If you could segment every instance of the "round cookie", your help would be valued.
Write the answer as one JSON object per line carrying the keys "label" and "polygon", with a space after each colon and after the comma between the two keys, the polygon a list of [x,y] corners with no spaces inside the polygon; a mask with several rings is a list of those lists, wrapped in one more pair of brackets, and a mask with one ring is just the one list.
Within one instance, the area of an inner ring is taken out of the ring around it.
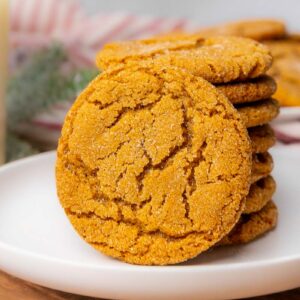
{"label": "round cookie", "polygon": [[299,78],[300,74],[299,68],[300,62],[300,36],[290,36],[285,39],[276,40],[272,41],[268,41],[267,45],[268,45],[272,53],[275,58],[274,63],[272,67],[269,71],[269,74],[273,76],[276,79],[278,86],[275,96],[278,101],[284,106],[300,106],[300,82]]}
{"label": "round cookie", "polygon": [[244,208],[245,198],[249,190],[251,167],[251,147],[247,131],[239,115],[225,96],[205,80],[182,70],[168,67],[161,68],[157,65],[145,66],[138,65],[126,68],[120,68],[104,72],[93,80],[78,98],[66,117],[58,147],[56,169],[57,190],[60,201],[71,223],[84,240],[101,252],[124,261],[135,264],[156,265],[172,264],[184,261],[195,256],[211,247],[230,231],[238,220]]}
{"label": "round cookie", "polygon": [[282,106],[300,106],[300,83],[295,82],[291,80],[288,80],[284,78],[277,78],[278,86],[278,88],[275,95],[278,100]]}
{"label": "round cookie", "polygon": [[203,29],[197,32],[198,34],[206,36],[224,35],[227,36],[238,36],[245,37],[260,41],[272,39],[276,39],[284,37],[286,34],[286,30],[285,25],[282,21],[273,19],[252,19],[250,20],[245,20],[227,23],[212,27]]}
{"label": "round cookie", "polygon": [[269,201],[266,205],[261,211],[247,215],[242,215],[241,219],[230,233],[217,244],[221,246],[241,244],[247,243],[261,236],[267,232],[271,230],[276,226],[278,217],[278,211],[276,206],[273,201]]}
{"label": "round cookie", "polygon": [[252,152],[255,153],[262,153],[268,151],[271,147],[275,145],[276,139],[275,133],[269,124],[265,124],[265,125],[249,128],[248,127],[248,131],[252,146]]}
{"label": "round cookie", "polygon": [[274,79],[270,76],[264,75],[253,79],[249,81],[229,83],[215,86],[234,104],[237,104],[257,101],[270,98],[274,94],[276,90],[276,83]]}
{"label": "round cookie", "polygon": [[268,123],[274,119],[279,113],[279,102],[273,99],[267,99],[269,100],[264,100],[246,104],[248,105],[236,105],[237,109],[241,116],[247,128],[258,126]]}
{"label": "round cookie", "polygon": [[300,55],[300,36],[298,35],[290,35],[285,38],[267,41],[264,42],[265,45],[267,45],[271,52],[273,57],[275,58],[275,63],[279,57],[280,58],[281,58],[293,55],[298,56]]}
{"label": "round cookie", "polygon": [[252,166],[251,183],[257,182],[259,180],[265,177],[266,177],[272,172],[273,168],[273,160],[271,155],[267,152],[263,153],[259,153],[253,154],[252,159]]}
{"label": "round cookie", "polygon": [[282,105],[289,106],[300,106],[300,78],[299,80],[300,74],[300,56],[291,55],[280,58],[278,58],[272,70],[270,71],[276,79],[278,83],[278,88],[276,92],[275,97],[279,100]]}
{"label": "round cookie", "polygon": [[255,212],[260,211],[272,197],[275,192],[276,188],[276,183],[272,176],[268,176],[266,177],[261,179],[251,185],[250,190],[248,195],[247,195],[245,208],[243,212],[245,214],[249,214]]}
{"label": "round cookie", "polygon": [[198,36],[192,35],[179,40],[171,39],[155,39],[121,42],[108,44],[97,54],[96,63],[99,68],[104,70],[114,65],[123,64],[145,60],[155,61],[163,65],[170,65],[186,69],[195,75],[200,76],[212,83],[223,83],[238,80],[243,80],[257,77],[265,73],[270,67],[272,62],[272,58],[267,47],[255,41],[249,39],[234,37],[222,37],[202,38]]}

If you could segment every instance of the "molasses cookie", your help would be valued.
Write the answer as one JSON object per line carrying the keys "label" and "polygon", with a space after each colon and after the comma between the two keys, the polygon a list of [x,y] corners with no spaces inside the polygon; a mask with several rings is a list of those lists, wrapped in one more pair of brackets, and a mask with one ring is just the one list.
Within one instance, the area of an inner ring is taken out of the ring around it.
{"label": "molasses cookie", "polygon": [[251,167],[251,147],[247,131],[239,115],[227,98],[206,80],[179,69],[142,64],[124,68],[120,67],[103,73],[94,79],[80,95],[66,117],[58,147],[56,169],[57,190],[60,201],[70,221],[81,237],[96,249],[110,256],[133,264],[160,265],[179,263],[196,256],[212,246],[230,232],[239,219],[244,207],[246,196],[249,190]]}
{"label": "molasses cookie", "polygon": [[244,20],[222,24],[212,27],[203,29],[197,32],[198,34],[206,36],[224,35],[225,36],[237,36],[250,38],[259,41],[282,38],[287,34],[285,24],[281,20],[271,19],[252,19],[248,20]]}
{"label": "molasses cookie", "polygon": [[274,79],[269,76],[265,75],[248,81],[223,84],[215,86],[233,103],[237,104],[257,101],[270,98],[274,94],[276,90],[276,83]]}
{"label": "molasses cookie", "polygon": [[245,214],[249,214],[255,212],[260,211],[272,197],[275,192],[276,188],[276,183],[272,176],[267,176],[257,181],[251,185],[249,193],[246,200],[246,205],[243,213]]}
{"label": "molasses cookie", "polygon": [[236,105],[237,109],[241,116],[247,128],[253,127],[261,125],[268,123],[274,119],[279,113],[279,102],[273,99],[267,99],[269,100],[264,100],[251,103],[247,103],[246,105]]}
{"label": "molasses cookie", "polygon": [[276,139],[275,134],[273,130],[269,124],[265,124],[265,125],[249,128],[248,129],[249,136],[251,141],[253,154],[254,153],[260,153],[267,152],[271,147],[275,145]]}
{"label": "molasses cookie", "polygon": [[272,172],[273,168],[273,161],[272,156],[267,152],[263,152],[265,153],[259,153],[253,154],[252,159],[252,169],[251,182],[253,183],[267,176]]}
{"label": "molasses cookie", "polygon": [[266,205],[261,211],[247,215],[243,215],[238,223],[230,233],[229,235],[222,239],[218,245],[229,245],[242,244],[247,243],[259,237],[267,232],[271,230],[275,227],[277,223],[278,213],[277,208],[273,201],[269,201]]}
{"label": "molasses cookie", "polygon": [[155,39],[132,41],[113,43],[105,45],[102,51],[98,53],[96,61],[99,68],[103,70],[115,65],[131,62],[139,62],[143,60],[150,60],[165,65],[170,65],[186,69],[195,75],[200,76],[212,83],[224,83],[236,80],[244,80],[257,77],[264,74],[270,67],[272,62],[272,58],[267,47],[255,41],[248,39],[236,37],[218,37],[204,38],[192,35],[181,39],[169,39],[159,40]]}

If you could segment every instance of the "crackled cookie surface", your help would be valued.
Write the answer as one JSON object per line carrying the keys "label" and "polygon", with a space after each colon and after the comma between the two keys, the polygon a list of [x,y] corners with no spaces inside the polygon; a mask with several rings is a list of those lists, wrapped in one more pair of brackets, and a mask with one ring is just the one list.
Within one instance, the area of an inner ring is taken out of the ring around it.
{"label": "crackled cookie surface", "polygon": [[248,195],[247,195],[245,208],[243,212],[245,214],[249,214],[255,212],[260,211],[272,197],[275,192],[276,188],[276,184],[275,181],[272,176],[267,176],[257,181],[251,185],[250,190]]}
{"label": "crackled cookie surface", "polygon": [[277,208],[273,201],[269,201],[263,209],[258,212],[247,215],[243,215],[238,223],[230,233],[229,235],[222,239],[218,245],[225,245],[242,244],[247,243],[259,237],[265,233],[273,229],[277,225],[278,212]]}
{"label": "crackled cookie surface", "polygon": [[264,75],[266,76],[261,76],[253,79],[249,81],[229,83],[225,84],[217,85],[218,90],[222,92],[231,102],[235,104],[251,102],[270,98],[274,94],[276,90],[276,84],[275,80],[271,77]]}
{"label": "crackled cookie surface", "polygon": [[134,264],[154,264],[158,265],[178,263],[193,257],[211,247],[229,232],[237,222],[244,208],[244,200],[249,190],[251,166],[251,147],[248,135],[239,115],[227,99],[205,80],[179,69],[140,65],[103,72],[81,94],[67,115],[58,148],[56,171],[58,196],[65,211],[74,227],[83,238],[95,248],[106,254]]}
{"label": "crackled cookie surface", "polygon": [[271,67],[272,58],[267,47],[255,41],[248,39],[236,37],[220,37],[204,38],[194,35],[177,40],[173,39],[154,39],[114,43],[108,44],[98,53],[96,61],[98,67],[104,70],[114,65],[123,64],[134,61],[148,60],[155,61],[164,65],[170,65],[187,69],[195,75],[200,76],[212,83],[222,83],[237,80],[243,80],[257,77],[265,73]]}

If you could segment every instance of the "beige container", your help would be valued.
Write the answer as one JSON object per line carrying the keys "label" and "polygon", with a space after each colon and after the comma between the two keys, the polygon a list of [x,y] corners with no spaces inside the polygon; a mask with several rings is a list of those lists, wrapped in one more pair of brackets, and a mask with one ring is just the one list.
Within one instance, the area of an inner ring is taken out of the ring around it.
{"label": "beige container", "polygon": [[8,68],[8,23],[9,19],[8,17],[9,11],[9,7],[8,0],[0,0],[0,164],[3,164],[5,160],[5,133],[6,129],[5,120],[5,99],[7,78]]}

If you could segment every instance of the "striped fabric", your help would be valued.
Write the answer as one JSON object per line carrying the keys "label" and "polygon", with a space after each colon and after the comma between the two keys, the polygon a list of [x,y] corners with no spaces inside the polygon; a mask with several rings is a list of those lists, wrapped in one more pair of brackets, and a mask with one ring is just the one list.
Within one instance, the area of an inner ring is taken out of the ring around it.
{"label": "striped fabric", "polygon": [[184,19],[171,19],[156,17],[152,17],[136,16],[129,13],[121,12],[106,14],[98,13],[91,16],[87,16],[79,5],[77,1],[71,0],[11,0],[11,32],[10,37],[12,48],[19,46],[33,48],[44,46],[54,40],[62,42],[66,47],[72,60],[78,65],[90,65],[94,63],[94,58],[97,51],[106,43],[113,40],[136,39],[145,37],[165,32],[169,32],[177,30],[187,30],[193,27],[193,24]]}
{"label": "striped fabric", "polygon": [[[73,0],[11,0],[11,25],[10,40],[12,49],[22,48],[28,50],[46,46],[55,40],[62,42],[67,50],[71,61],[78,66],[93,66],[96,53],[107,41],[145,38],[156,34],[181,30],[189,31],[197,28],[196,25],[184,19],[173,19],[144,16],[137,16],[126,12],[108,13],[96,13],[91,16],[87,16],[78,3]],[[29,122],[20,127],[19,132],[31,137],[43,144],[45,148],[51,148],[55,146],[59,136],[64,116],[72,104],[71,101],[51,106],[46,112],[41,113]],[[284,143],[300,142],[300,111],[295,108],[283,108],[281,115],[274,124],[277,136]]]}

